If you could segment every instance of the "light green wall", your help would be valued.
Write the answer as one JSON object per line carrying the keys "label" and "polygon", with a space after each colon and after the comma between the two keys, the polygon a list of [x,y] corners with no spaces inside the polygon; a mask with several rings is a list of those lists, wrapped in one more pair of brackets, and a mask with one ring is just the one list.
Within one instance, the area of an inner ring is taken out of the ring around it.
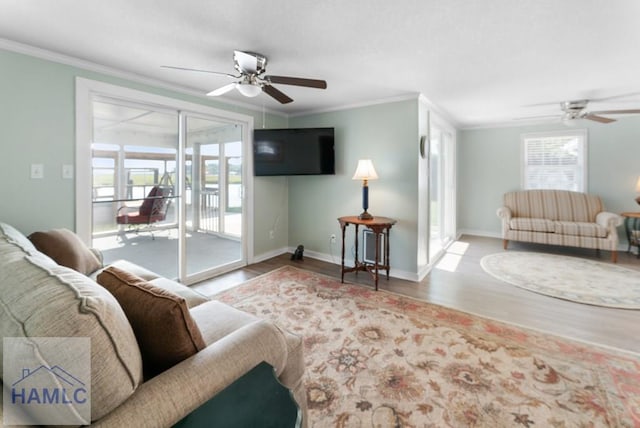
{"label": "light green wall", "polygon": [[[201,98],[90,71],[9,51],[0,50],[0,221],[10,223],[25,233],[58,227],[75,228],[75,180],[62,180],[61,175],[62,164],[75,164],[75,77],[82,77],[247,115],[253,116],[255,126],[262,126],[262,116],[260,112],[222,103],[213,99]],[[279,218],[286,223],[280,214],[287,201],[281,197],[284,181],[256,179],[254,184],[256,217],[254,250],[256,255],[286,246],[286,235],[279,239],[270,240],[262,227],[269,227]],[[287,119],[283,116],[268,114],[265,124],[270,127],[287,127]],[[30,180],[30,166],[34,163],[44,164],[45,178],[41,180]]]}
{"label": "light green wall", "polygon": [[[369,210],[373,215],[391,217],[399,221],[391,230],[390,248],[392,269],[415,274],[417,269],[418,167],[418,103],[416,99],[291,118],[290,127],[334,127],[336,138],[335,152],[336,160],[336,176],[309,176],[289,177],[289,243],[294,246],[302,243],[306,249],[324,254],[332,254],[338,263],[340,256],[340,228],[336,218],[341,216],[356,215],[362,211],[361,194],[362,182],[352,180],[358,159],[371,158],[380,179],[369,181]],[[352,257],[353,235],[348,235],[347,258]],[[338,236],[337,245],[331,247],[329,237],[333,233]]]}
{"label": "light green wall", "polygon": [[[536,126],[465,130],[459,132],[458,169],[458,230],[496,236],[500,234],[500,224],[495,210],[502,205],[502,197],[505,192],[520,189],[520,158],[521,154],[520,137],[522,133],[555,131],[568,129],[562,125],[541,125]],[[635,183],[640,173],[640,117],[619,117],[617,122],[602,124],[584,120],[576,128],[588,130],[588,187],[587,192],[599,195],[602,199],[606,209],[613,212],[636,211],[640,209],[635,202]],[[620,229],[621,240],[625,240]]]}
{"label": "light green wall", "polygon": [[[254,252],[256,256],[262,256],[275,255],[274,252],[278,254],[291,245],[288,239],[288,216],[289,198],[286,177],[256,177],[254,183],[255,190],[254,195],[255,216],[254,221]],[[273,237],[269,232],[273,231]]]}

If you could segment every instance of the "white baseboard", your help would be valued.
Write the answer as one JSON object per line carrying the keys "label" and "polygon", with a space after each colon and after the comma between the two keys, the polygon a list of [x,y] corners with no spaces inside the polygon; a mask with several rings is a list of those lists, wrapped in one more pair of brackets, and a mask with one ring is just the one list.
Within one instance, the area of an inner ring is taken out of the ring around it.
{"label": "white baseboard", "polygon": [[289,251],[287,247],[282,248],[270,251],[269,252],[258,255],[254,255],[252,259],[252,260],[249,261],[249,264],[258,263],[280,255],[288,252]]}
{"label": "white baseboard", "polygon": [[473,229],[460,229],[458,232],[458,239],[459,239],[461,235],[470,235],[484,237],[489,237],[502,239],[502,236],[500,232],[493,232],[481,230]]}

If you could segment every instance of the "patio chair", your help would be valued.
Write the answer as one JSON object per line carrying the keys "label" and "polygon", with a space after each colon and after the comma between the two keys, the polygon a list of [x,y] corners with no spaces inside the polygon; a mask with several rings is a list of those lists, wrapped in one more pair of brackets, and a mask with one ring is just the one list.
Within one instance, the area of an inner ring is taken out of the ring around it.
{"label": "patio chair", "polygon": [[164,188],[157,185],[152,188],[139,207],[135,207],[123,206],[118,209],[116,220],[117,224],[122,225],[127,225],[137,233],[141,231],[143,227],[150,231],[152,238],[155,239],[153,234],[152,225],[165,220],[171,200],[171,188]]}

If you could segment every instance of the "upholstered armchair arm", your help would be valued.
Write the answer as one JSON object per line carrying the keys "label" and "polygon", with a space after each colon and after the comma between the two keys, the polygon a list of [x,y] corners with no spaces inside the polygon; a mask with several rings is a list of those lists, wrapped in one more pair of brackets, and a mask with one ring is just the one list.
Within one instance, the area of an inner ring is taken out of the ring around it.
{"label": "upholstered armchair arm", "polygon": [[141,385],[128,400],[93,425],[103,427],[120,427],[124,426],[149,427],[172,426],[264,360],[274,367],[277,373],[281,373],[288,357],[281,350],[286,348],[282,333],[271,323],[261,320],[244,326],[207,347],[196,354]]}
{"label": "upholstered armchair arm", "polygon": [[498,207],[497,213],[496,211],[497,216],[504,220],[505,218],[508,222],[511,219],[512,215],[511,211],[509,207],[504,206],[499,208]]}
{"label": "upholstered armchair arm", "polygon": [[504,235],[508,229],[509,231],[509,223],[511,219],[512,215],[511,209],[509,207],[503,206],[498,209],[496,213],[499,218],[501,218],[502,224],[502,229],[503,237]]}
{"label": "upholstered armchair arm", "polygon": [[617,229],[623,222],[622,217],[614,213],[608,212],[601,212],[596,215],[596,223],[608,229],[608,238],[611,242],[615,249],[619,240]]}
{"label": "upholstered armchair arm", "polygon": [[616,228],[621,225],[623,221],[622,217],[614,213],[602,211],[596,215],[596,223],[606,228],[611,232],[616,232]]}

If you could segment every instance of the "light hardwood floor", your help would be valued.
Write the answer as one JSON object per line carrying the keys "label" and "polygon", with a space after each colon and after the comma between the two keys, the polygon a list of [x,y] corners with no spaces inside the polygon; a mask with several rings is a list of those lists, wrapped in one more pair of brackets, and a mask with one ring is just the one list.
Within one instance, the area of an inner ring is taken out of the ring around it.
{"label": "light hardwood floor", "polygon": [[[506,322],[562,336],[633,352],[640,353],[640,310],[615,309],[575,303],[530,292],[497,280],[483,271],[479,261],[485,255],[503,251],[501,239],[465,235],[453,244],[441,261],[424,280],[418,283],[394,278],[379,280],[379,288],[444,306]],[[340,266],[306,257],[303,261],[291,261],[288,253],[191,286],[204,294],[211,295],[284,265],[291,265],[340,279]],[[511,242],[508,251],[534,251],[575,256],[610,263],[610,253],[605,251],[598,255],[595,250],[577,249]],[[618,257],[618,265],[640,271],[640,260],[634,255],[622,252]],[[374,282],[366,272],[360,272],[357,276],[352,273],[345,275],[345,281],[372,286]]]}

